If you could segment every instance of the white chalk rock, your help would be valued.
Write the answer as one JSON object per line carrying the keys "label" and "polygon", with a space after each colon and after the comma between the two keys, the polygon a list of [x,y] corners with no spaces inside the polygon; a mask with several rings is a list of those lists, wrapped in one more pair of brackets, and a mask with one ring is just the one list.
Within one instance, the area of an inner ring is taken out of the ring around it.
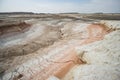
{"label": "white chalk rock", "polygon": [[114,66],[102,65],[80,65],[79,67],[75,69],[74,74],[74,80],[119,80],[120,78],[120,74],[119,76],[120,72],[120,69],[118,68],[112,67]]}
{"label": "white chalk rock", "polygon": [[58,78],[54,76],[50,76],[47,80],[61,80],[59,79]]}

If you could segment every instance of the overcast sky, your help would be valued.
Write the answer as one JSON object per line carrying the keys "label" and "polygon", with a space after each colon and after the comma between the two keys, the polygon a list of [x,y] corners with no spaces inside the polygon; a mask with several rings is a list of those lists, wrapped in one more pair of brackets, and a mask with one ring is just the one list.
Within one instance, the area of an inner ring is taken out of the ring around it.
{"label": "overcast sky", "polygon": [[28,12],[43,13],[57,13],[72,12],[87,13],[103,12],[106,13],[117,13],[115,12],[119,13],[118,12],[120,13],[120,0],[0,0],[0,12]]}

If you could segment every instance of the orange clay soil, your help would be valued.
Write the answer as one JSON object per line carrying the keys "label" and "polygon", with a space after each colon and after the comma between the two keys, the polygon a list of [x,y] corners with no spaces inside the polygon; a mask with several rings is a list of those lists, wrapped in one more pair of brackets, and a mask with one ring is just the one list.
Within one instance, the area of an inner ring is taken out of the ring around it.
{"label": "orange clay soil", "polygon": [[[101,40],[103,39],[106,34],[110,32],[110,29],[107,27],[103,25],[99,24],[93,24],[87,27],[88,36],[90,36],[86,39],[84,39],[84,41],[80,44],[82,45],[86,45],[86,44]],[[54,75],[59,78],[60,78],[60,79],[64,77],[64,76],[69,70],[70,69],[75,65],[74,63],[70,62],[68,63],[67,63],[63,65],[60,67],[58,68],[61,68],[57,71],[56,72]],[[76,64],[80,64],[85,63],[78,59],[78,57],[76,55],[75,49],[74,52],[70,51],[69,56],[71,57],[67,58],[66,57],[66,56],[63,57],[67,59],[65,60],[70,60],[71,59],[75,61],[76,62],[77,60],[78,63]],[[77,57],[74,57],[75,56]]]}
{"label": "orange clay soil", "polygon": [[[51,75],[53,75],[59,78],[59,79],[63,78],[68,71],[74,66],[77,64],[81,64],[83,63],[77,56],[74,48],[74,44],[73,46],[70,46],[67,50],[60,52],[60,53],[53,56],[52,60],[48,60],[50,59],[43,61],[43,64],[45,64],[49,63],[49,65],[45,67],[44,68],[42,71],[38,72],[35,74],[33,75],[35,76],[31,76],[31,80],[34,80],[35,78],[36,77],[40,79],[38,80],[44,80],[48,79]],[[86,39],[85,38],[81,45],[85,45],[89,43],[96,42],[94,41],[102,40],[104,38],[105,34],[110,33],[108,32],[109,28],[108,28],[103,25],[95,24],[93,24],[89,26],[88,25],[87,29],[89,37]]]}
{"label": "orange clay soil", "polygon": [[[43,70],[39,72],[39,71],[35,74],[32,76],[31,76],[30,80],[36,80],[36,76],[37,78],[37,79],[41,80],[45,80],[52,75],[56,76],[56,77],[60,78],[64,77],[64,76],[73,66],[77,64],[81,64],[83,62],[79,60],[77,56],[74,48],[69,47],[67,50],[63,51],[58,54],[53,55],[52,58],[53,59],[44,59],[42,63],[39,64],[45,68],[41,69]],[[47,66],[43,66],[46,64],[49,64]]]}
{"label": "orange clay soil", "polygon": [[106,34],[107,34],[112,31],[112,30],[107,27],[107,26],[100,24],[93,24],[87,27],[88,37],[88,38],[83,41],[81,45],[83,45],[97,41],[102,40]]}

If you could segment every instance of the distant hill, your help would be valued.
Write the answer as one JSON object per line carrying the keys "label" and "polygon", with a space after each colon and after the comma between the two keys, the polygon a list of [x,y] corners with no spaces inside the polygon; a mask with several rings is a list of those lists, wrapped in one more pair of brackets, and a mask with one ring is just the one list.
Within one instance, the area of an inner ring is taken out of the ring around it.
{"label": "distant hill", "polygon": [[0,14],[35,14],[32,12],[0,12]]}

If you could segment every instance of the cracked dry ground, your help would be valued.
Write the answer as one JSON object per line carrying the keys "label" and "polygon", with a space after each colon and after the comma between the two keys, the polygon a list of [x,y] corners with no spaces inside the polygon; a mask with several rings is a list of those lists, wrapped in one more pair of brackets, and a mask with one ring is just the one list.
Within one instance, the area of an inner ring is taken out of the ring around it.
{"label": "cracked dry ground", "polygon": [[[12,47],[15,47],[12,49],[11,48],[9,49],[9,47],[7,48],[8,49],[8,51],[3,49],[3,52],[2,52],[2,49],[1,49],[1,53],[8,53],[4,55],[0,55],[5,58],[1,58],[1,62],[4,62],[0,64],[2,65],[2,68],[1,68],[1,80],[47,80],[47,79],[50,80],[50,77],[53,76],[57,77],[58,79],[62,79],[73,66],[87,63],[83,61],[80,57],[78,57],[76,50],[74,49],[75,48],[75,46],[82,46],[96,41],[102,40],[106,34],[110,33],[112,30],[109,29],[108,27],[106,27],[105,25],[101,25],[101,24],[93,24],[73,22],[73,23],[70,23],[70,22],[65,24],[64,27],[59,27],[56,28],[56,27],[53,26],[50,27],[49,25],[44,25],[44,21],[43,24],[33,25],[32,26],[38,26],[33,28],[36,28],[35,31],[33,30],[33,33],[36,32],[37,34],[42,34],[42,35],[38,35],[38,36],[36,34],[35,35],[32,35],[32,36],[37,36],[36,38],[31,38],[31,35],[30,36],[31,39],[30,40],[28,39],[29,37],[28,36],[25,36],[25,37],[28,37],[27,40],[26,39],[22,38],[22,40],[26,40],[26,42],[23,42],[25,44],[21,45],[21,44],[17,44],[18,46],[16,46],[16,43],[15,46],[14,45],[12,45]],[[3,35],[2,37],[5,37],[8,36],[8,34],[6,35],[6,33],[4,33],[1,32],[1,35]],[[36,32],[36,30],[41,29],[45,32],[39,33],[40,31],[38,31],[38,33]],[[41,28],[37,28],[41,26],[47,26],[42,29],[42,27]],[[12,36],[13,34],[16,35],[16,33],[11,33]],[[10,45],[11,43],[6,44],[7,46]],[[79,26],[84,24],[84,26]],[[72,30],[76,28],[76,30]],[[35,49],[35,50],[31,50],[31,49]],[[72,27],[69,27],[69,26],[72,26]],[[80,28],[83,27],[83,29]],[[30,35],[32,32],[30,32]],[[29,47],[26,47],[26,46],[29,46]],[[21,51],[21,49],[24,49]],[[48,30],[46,31],[46,29]],[[5,34],[4,36],[3,34]],[[43,46],[41,47],[41,45]],[[38,46],[37,48],[36,46]],[[24,53],[22,53],[24,51]],[[11,52],[10,54],[9,52]],[[2,64],[4,64],[3,66]],[[19,43],[19,42],[16,42]],[[14,42],[12,44],[13,44]]]}

